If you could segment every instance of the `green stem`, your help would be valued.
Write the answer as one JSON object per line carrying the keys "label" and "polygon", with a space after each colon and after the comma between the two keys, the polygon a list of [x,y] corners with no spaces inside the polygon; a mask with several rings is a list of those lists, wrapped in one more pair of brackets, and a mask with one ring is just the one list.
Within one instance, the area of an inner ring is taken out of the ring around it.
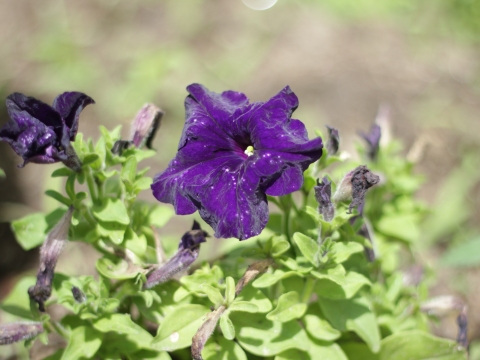
{"label": "green stem", "polygon": [[54,321],[50,319],[49,321],[45,323],[49,329],[50,331],[55,332],[65,339],[69,340],[70,336],[68,333],[61,325]]}
{"label": "green stem", "polygon": [[284,218],[283,227],[284,233],[287,238],[287,239],[291,244],[290,229],[290,225],[289,227],[290,219],[290,208],[284,210]]}
{"label": "green stem", "polygon": [[304,287],[301,301],[306,304],[307,304],[311,297],[316,280],[317,279],[315,279],[311,277],[307,277]]}
{"label": "green stem", "polygon": [[95,183],[92,174],[90,167],[86,172],[85,175],[90,195],[94,204],[98,202],[98,200]]}

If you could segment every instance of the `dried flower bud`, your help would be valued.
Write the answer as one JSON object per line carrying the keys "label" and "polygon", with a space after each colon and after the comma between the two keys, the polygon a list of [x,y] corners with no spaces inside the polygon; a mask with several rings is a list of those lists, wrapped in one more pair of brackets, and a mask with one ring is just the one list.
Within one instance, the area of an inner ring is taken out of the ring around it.
{"label": "dried flower bud", "polygon": [[325,176],[320,184],[319,179],[317,179],[317,186],[314,187],[316,199],[319,205],[318,210],[322,215],[325,221],[329,222],[333,219],[335,210],[333,205],[331,201],[331,182]]}
{"label": "dried flower bud", "polygon": [[340,141],[339,133],[337,129],[329,126],[328,125],[326,126],[329,132],[329,138],[326,147],[327,150],[329,155],[334,155],[338,152]]}
{"label": "dried flower bud", "polygon": [[14,322],[16,323],[11,323],[0,325],[0,345],[5,345],[10,344],[35,337],[44,331],[43,324],[40,322]]}
{"label": "dried flower bud", "polygon": [[379,125],[375,124],[373,124],[370,129],[370,133],[366,134],[362,132],[359,132],[359,134],[367,143],[367,154],[369,159],[373,161],[375,161],[377,158],[378,153],[380,144],[381,133],[381,129]]}
{"label": "dried flower bud", "polygon": [[147,276],[147,281],[144,286],[145,290],[159,284],[163,283],[171,279],[176,274],[185,270],[197,259],[200,249],[200,245],[202,242],[206,242],[207,233],[201,229],[198,223],[195,220],[191,230],[185,233],[181,238],[177,252],[163,265],[152,272]]}
{"label": "dried flower bud", "polygon": [[208,339],[213,333],[219,320],[221,316],[227,308],[223,305],[217,309],[208,314],[205,321],[198,330],[196,334],[193,336],[192,341],[191,352],[193,360],[203,360],[201,353]]}
{"label": "dried flower bud", "polygon": [[86,295],[77,287],[73,286],[71,290],[72,292],[73,297],[77,303],[84,303],[86,300]]}
{"label": "dried flower bud", "polygon": [[443,296],[439,296],[431,299],[423,303],[420,307],[421,311],[434,316],[441,317],[453,313],[457,313],[461,312],[465,308],[465,304],[462,299],[458,297],[450,295]]}
{"label": "dried flower bud", "polygon": [[127,149],[132,145],[132,141],[121,140],[117,140],[114,144],[111,150],[112,153],[117,155],[121,155],[122,152]]}
{"label": "dried flower bud", "polygon": [[336,202],[345,201],[351,199],[351,202],[348,211],[349,214],[354,208],[363,204],[366,192],[369,188],[376,184],[380,181],[380,177],[372,173],[366,166],[362,165],[350,172],[343,178],[332,199]]}
{"label": "dried flower bud", "polygon": [[61,252],[68,239],[68,233],[74,209],[71,205],[65,214],[47,236],[44,243],[40,249],[40,263],[37,275],[37,281],[35,285],[29,288],[28,292],[31,299],[37,302],[39,306],[39,310],[43,312],[45,311],[44,302],[50,297],[51,293],[55,267]]}
{"label": "dried flower bud", "polygon": [[164,112],[153,104],[145,104],[142,108],[137,114],[132,124],[131,131],[131,140],[136,147],[139,148],[145,146],[150,149],[152,148],[152,142],[156,132],[160,124],[161,119],[164,114]]}

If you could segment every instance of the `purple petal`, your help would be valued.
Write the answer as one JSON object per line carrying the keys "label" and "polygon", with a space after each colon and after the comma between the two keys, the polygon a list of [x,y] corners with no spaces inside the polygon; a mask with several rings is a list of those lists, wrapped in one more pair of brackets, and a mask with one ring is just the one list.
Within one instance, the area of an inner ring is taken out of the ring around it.
{"label": "purple petal", "polygon": [[79,116],[81,112],[87,105],[96,103],[93,99],[85,94],[80,92],[64,92],[64,93],[56,97],[53,102],[52,107],[59,113],[65,124],[68,127],[69,131],[68,133],[70,141],[74,141],[76,134],[78,130],[78,122]]}

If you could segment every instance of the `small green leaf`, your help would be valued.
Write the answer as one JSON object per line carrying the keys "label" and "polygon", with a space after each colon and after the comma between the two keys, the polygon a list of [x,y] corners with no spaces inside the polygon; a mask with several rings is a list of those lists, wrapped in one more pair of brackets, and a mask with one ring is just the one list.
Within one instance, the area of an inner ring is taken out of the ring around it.
{"label": "small green leaf", "polygon": [[366,298],[359,297],[347,300],[332,300],[324,298],[319,298],[319,304],[324,315],[335,328],[341,331],[353,331],[367,343],[372,352],[377,353],[380,349],[380,335],[375,316],[371,310],[371,305]]}
{"label": "small green leaf", "polygon": [[303,317],[306,331],[313,337],[319,340],[328,341],[333,341],[337,339],[341,336],[341,332],[331,326],[329,322],[321,318],[317,315],[312,314],[308,314]]}
{"label": "small green leaf", "polygon": [[102,344],[102,335],[90,326],[80,326],[72,330],[69,342],[60,360],[75,360],[83,358],[92,359]]}
{"label": "small green leaf", "polygon": [[277,257],[283,254],[290,249],[290,243],[283,237],[278,237],[278,236],[273,238],[273,242],[272,247],[270,252],[272,256],[273,257]]}
{"label": "small green leaf", "polygon": [[126,334],[137,335],[144,331],[142,328],[131,320],[130,315],[126,314],[110,314],[99,319],[94,322],[93,323],[94,328],[103,333],[106,333],[110,331],[116,332],[122,334]]}
{"label": "small green leaf", "polygon": [[169,220],[175,215],[175,212],[171,206],[160,205],[156,205],[150,213],[148,219],[148,224],[149,224],[158,228],[160,228],[164,227]]}
{"label": "small green leaf", "polygon": [[139,236],[133,231],[131,227],[127,227],[124,237],[124,241],[125,247],[131,251],[136,255],[140,257],[144,256],[147,250],[147,241],[144,235]]}
{"label": "small green leaf", "polygon": [[72,204],[72,200],[64,196],[58,192],[54,190],[48,190],[44,193],[48,196],[67,206],[69,206]]}
{"label": "small green leaf", "polygon": [[82,166],[86,166],[91,165],[91,164],[100,160],[100,157],[95,153],[91,153],[84,156],[82,163]]}
{"label": "small green leaf", "polygon": [[55,169],[57,170],[53,171],[51,177],[66,177],[71,175],[75,173],[70,169],[65,167],[61,167],[63,168]]}
{"label": "small green leaf", "polygon": [[348,259],[352,255],[356,253],[364,252],[364,247],[360,244],[356,242],[351,241],[349,242],[334,242],[332,248],[334,252],[333,260],[337,263],[342,263]]}
{"label": "small green leaf", "polygon": [[[295,349],[288,350],[276,356],[275,360],[345,360],[349,360],[338,344],[334,343],[326,342],[315,339],[309,338],[309,349],[305,352],[300,351]],[[354,357],[350,359],[361,360],[374,360],[369,358]]]}
{"label": "small green leaf", "polygon": [[301,233],[297,232],[293,235],[293,239],[306,259],[315,266],[319,267],[319,262],[318,258],[319,248],[318,244],[311,238]]}
{"label": "small green leaf", "polygon": [[[351,271],[344,277],[343,283],[339,284],[339,283],[328,278],[321,279],[317,281],[315,288],[316,288],[316,292],[319,296],[334,299],[348,299],[353,297],[362,287],[367,285],[371,285],[370,281],[366,277],[361,274]],[[315,275],[312,270],[312,275]]]}
{"label": "small green leaf", "polygon": [[264,288],[269,287],[281,280],[292,276],[296,276],[303,277],[303,275],[295,271],[290,271],[286,272],[282,270],[278,269],[272,274],[270,273],[266,273],[261,276],[255,280],[252,284],[255,288]]}
{"label": "small green leaf", "polygon": [[137,167],[137,159],[133,156],[129,156],[126,161],[122,166],[122,168],[120,176],[123,181],[132,185],[135,180]]}
{"label": "small green leaf", "polygon": [[227,277],[226,280],[225,300],[225,303],[228,305],[232,304],[235,298],[235,282],[233,278],[231,277]]}
{"label": "small green leaf", "polygon": [[273,321],[279,321],[283,323],[295,319],[302,317],[306,310],[308,306],[304,303],[300,303],[299,295],[296,291],[292,291],[287,293],[280,296],[278,300],[277,306],[274,310],[267,314],[266,319]]}
{"label": "small green leaf", "polygon": [[[232,311],[235,311],[235,304],[241,302],[246,302],[256,306],[258,310],[255,312],[264,313],[269,312],[273,307],[271,302],[268,297],[266,297],[262,291],[255,288],[249,283],[242,291],[238,297],[237,297],[232,305],[233,307]],[[238,310],[241,311],[245,311],[247,310]],[[246,311],[248,312],[252,312],[254,311]],[[243,306],[242,304],[239,306]]]}
{"label": "small green leaf", "polygon": [[144,190],[149,189],[153,181],[153,179],[149,177],[142,177],[134,182],[134,190],[136,194],[137,194]]}
{"label": "small green leaf", "polygon": [[18,281],[10,292],[6,298],[4,298],[0,304],[0,309],[6,312],[25,319],[29,319],[33,320],[34,317],[30,308],[30,302],[28,294],[28,288],[36,283],[36,278],[32,276],[25,276]]}
{"label": "small green leaf", "polygon": [[229,318],[228,316],[228,312],[224,312],[220,318],[219,324],[221,329],[224,336],[227,340],[233,340],[235,337],[235,330],[232,322]]}
{"label": "small green leaf", "polygon": [[243,349],[236,342],[232,341],[219,337],[216,342],[210,341],[207,342],[202,354],[204,360],[247,360],[247,357]]}
{"label": "small green leaf", "polygon": [[158,329],[157,334],[152,343],[153,347],[159,350],[168,351],[173,351],[179,349],[185,348],[190,346],[192,342],[192,338],[202,324],[206,314],[210,312],[209,308],[205,306],[192,304],[178,306],[163,319]]}
{"label": "small green leaf", "polygon": [[57,209],[46,215],[40,213],[36,213],[28,215],[25,217],[12,222],[12,229],[15,234],[17,240],[24,250],[29,250],[38,246],[43,243],[47,234],[58,222],[65,213],[66,209]]}
{"label": "small green leaf", "polygon": [[127,229],[126,225],[115,222],[108,222],[98,221],[96,228],[96,233],[102,237],[109,238],[114,244],[118,245],[122,243],[124,239],[125,231]]}
{"label": "small green leaf", "polygon": [[219,290],[210,285],[205,283],[200,286],[200,291],[206,294],[210,301],[217,307],[223,304],[224,303],[224,299]]}
{"label": "small green leaf", "polygon": [[98,260],[96,264],[97,271],[102,275],[110,279],[117,279],[122,280],[135,278],[139,271],[139,269],[131,268],[125,260],[119,259],[116,265],[110,258],[103,257]]}
{"label": "small green leaf", "polygon": [[121,224],[128,225],[130,221],[126,208],[123,202],[119,199],[108,198],[104,200],[103,206],[99,207],[93,209],[93,213],[94,217],[101,221],[108,222],[116,222]]}
{"label": "small green leaf", "polygon": [[246,301],[235,301],[228,307],[229,311],[240,311],[254,313],[259,312],[259,307],[253,303]]}
{"label": "small green leaf", "polygon": [[455,341],[436,337],[428,333],[417,330],[407,331],[391,335],[382,340],[380,356],[380,360],[426,360],[430,359],[441,360],[467,360],[467,355],[466,350],[459,347]]}
{"label": "small green leaf", "polygon": [[75,182],[76,178],[75,174],[70,174],[72,175],[68,176],[66,183],[66,188],[65,186],[66,192],[67,194],[72,201],[76,199],[77,197],[75,191]]}
{"label": "small green leaf", "polygon": [[236,338],[239,343],[244,349],[253,354],[263,357],[273,356],[286,350],[295,348],[306,351],[309,347],[309,339],[303,328],[295,321],[291,321],[284,323],[276,321],[270,321],[262,314],[236,313],[232,313],[230,316],[235,328]]}

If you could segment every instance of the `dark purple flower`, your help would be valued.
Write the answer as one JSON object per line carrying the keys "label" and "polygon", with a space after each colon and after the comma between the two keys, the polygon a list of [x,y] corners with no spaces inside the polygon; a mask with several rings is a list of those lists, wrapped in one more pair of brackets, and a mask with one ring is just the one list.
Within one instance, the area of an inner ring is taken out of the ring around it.
{"label": "dark purple flower", "polygon": [[8,142],[16,153],[23,158],[24,162],[20,167],[24,166],[29,162],[43,164],[47,163],[62,162],[76,171],[80,170],[81,165],[70,143],[74,141],[78,128],[78,121],[80,113],[84,107],[95,102],[89,96],[78,92],[65,92],[57,97],[50,106],[32,97],[28,97],[20,93],[15,93],[8,96],[6,101],[7,109],[10,119],[0,131],[0,140]]}
{"label": "dark purple flower", "polygon": [[147,280],[143,287],[147,289],[170,280],[174,275],[187,269],[198,257],[201,243],[206,242],[207,233],[201,229],[198,223],[195,220],[191,230],[185,233],[181,238],[177,252],[164,264],[150,273],[147,277]]}
{"label": "dark purple flower", "polygon": [[68,240],[68,233],[74,209],[71,205],[65,214],[47,236],[43,244],[40,249],[40,262],[38,271],[36,284],[28,289],[28,292],[31,299],[38,303],[40,311],[45,312],[45,302],[51,295],[55,267],[61,252],[65,244]]}
{"label": "dark purple flower", "polygon": [[26,322],[21,322],[9,323],[0,325],[0,345],[5,345],[10,344],[24,340],[32,338],[44,332],[43,324],[40,322]]}
{"label": "dark purple flower", "polygon": [[316,199],[319,205],[318,210],[322,215],[325,221],[329,222],[333,219],[334,215],[334,207],[331,201],[331,183],[327,177],[323,177],[321,184],[317,178],[317,186],[314,187]]}
{"label": "dark purple flower", "polygon": [[298,105],[298,99],[288,86],[266,102],[249,103],[248,99],[243,93],[228,91],[219,94],[209,91],[200,84],[191,84],[187,89],[190,94],[185,100],[186,120],[176,157],[171,161],[167,169],[156,176],[152,185],[153,194],[160,201],[173,204],[177,214],[186,215],[199,210],[200,215],[215,231],[215,237],[235,237],[242,240],[258,234],[264,229],[269,217],[266,195],[279,196],[288,194],[301,188],[303,181],[303,172],[310,164],[319,159],[322,153],[322,139],[318,138],[309,141],[307,132],[303,123],[298,120],[291,119],[291,115]]}
{"label": "dark purple flower", "polygon": [[381,134],[381,127],[375,123],[371,126],[370,131],[368,134],[362,133],[364,132],[359,132],[360,136],[367,142],[367,154],[369,159],[373,161],[375,161],[377,157],[379,149]]}
{"label": "dark purple flower", "polygon": [[338,152],[340,141],[339,133],[337,129],[329,126],[327,124],[326,128],[327,127],[329,134],[329,138],[326,145],[327,151],[329,155],[334,155]]}

